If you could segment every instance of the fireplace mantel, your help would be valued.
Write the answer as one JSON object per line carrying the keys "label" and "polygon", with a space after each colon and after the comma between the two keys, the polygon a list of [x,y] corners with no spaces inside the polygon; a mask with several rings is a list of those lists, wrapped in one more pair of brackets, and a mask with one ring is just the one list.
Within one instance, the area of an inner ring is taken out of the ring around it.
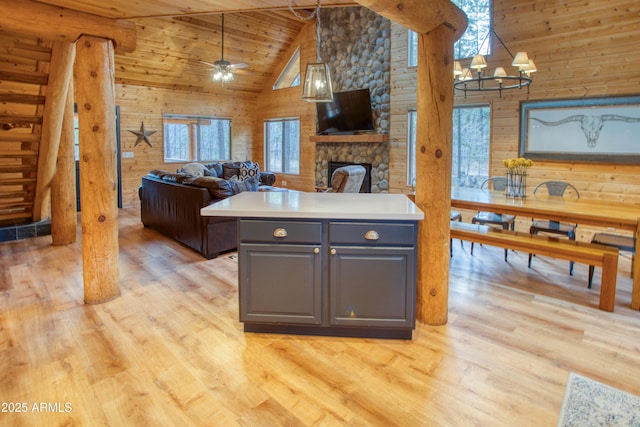
{"label": "fireplace mantel", "polygon": [[369,134],[343,135],[314,135],[310,137],[310,141],[314,142],[337,143],[349,143],[372,142],[380,142],[385,143],[389,141],[389,134],[384,134],[373,133]]}

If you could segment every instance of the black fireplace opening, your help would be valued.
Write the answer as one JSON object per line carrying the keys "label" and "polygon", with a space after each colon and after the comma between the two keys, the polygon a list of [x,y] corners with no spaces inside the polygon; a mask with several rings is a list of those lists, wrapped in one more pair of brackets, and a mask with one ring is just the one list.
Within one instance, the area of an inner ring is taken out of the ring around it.
{"label": "black fireplace opening", "polygon": [[356,164],[364,167],[366,171],[359,193],[371,193],[371,171],[372,165],[369,163],[363,163],[341,162],[329,161],[328,166],[328,186],[332,185],[331,184],[331,178],[334,171],[338,168],[343,166],[354,165]]}

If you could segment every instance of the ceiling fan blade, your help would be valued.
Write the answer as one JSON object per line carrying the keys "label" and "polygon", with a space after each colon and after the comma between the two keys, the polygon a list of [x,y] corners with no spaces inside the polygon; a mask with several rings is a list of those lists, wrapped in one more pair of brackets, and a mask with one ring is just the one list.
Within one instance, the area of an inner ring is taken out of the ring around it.
{"label": "ceiling fan blade", "polygon": [[209,66],[213,67],[217,66],[213,63],[207,62],[206,61],[198,60],[198,62]]}
{"label": "ceiling fan blade", "polygon": [[239,63],[235,64],[232,64],[229,66],[235,69],[245,69],[249,67],[250,66],[246,63]]}
{"label": "ceiling fan blade", "polygon": [[235,69],[232,71],[234,74],[245,75],[253,75],[254,73],[254,71],[247,69]]}

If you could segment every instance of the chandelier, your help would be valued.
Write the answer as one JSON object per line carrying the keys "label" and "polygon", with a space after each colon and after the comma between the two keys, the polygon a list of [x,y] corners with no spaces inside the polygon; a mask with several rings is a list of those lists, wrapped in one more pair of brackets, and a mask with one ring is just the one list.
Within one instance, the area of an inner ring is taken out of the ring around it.
{"label": "chandelier", "polygon": [[479,92],[480,91],[499,91],[500,98],[503,90],[527,88],[527,95],[529,92],[529,87],[532,82],[531,74],[537,71],[534,61],[529,59],[526,52],[517,52],[515,57],[494,30],[491,27],[481,45],[493,34],[499,42],[509,54],[513,60],[511,65],[517,68],[517,74],[509,76],[502,66],[497,67],[492,75],[485,74],[487,63],[484,56],[479,53],[474,56],[469,66],[464,68],[459,61],[454,61],[454,89],[463,91],[466,97],[467,91]]}

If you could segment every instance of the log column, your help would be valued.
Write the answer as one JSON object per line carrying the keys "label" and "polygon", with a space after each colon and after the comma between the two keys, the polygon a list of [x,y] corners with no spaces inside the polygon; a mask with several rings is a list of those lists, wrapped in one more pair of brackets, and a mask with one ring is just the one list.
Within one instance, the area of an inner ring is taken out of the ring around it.
{"label": "log column", "polygon": [[62,124],[68,88],[73,76],[73,68],[75,53],[75,45],[67,42],[55,41],[52,45],[52,50],[43,116],[42,133],[38,161],[37,182],[34,203],[33,220],[38,221],[48,216],[51,210],[49,205],[51,185],[55,172],[56,163],[61,135]]}
{"label": "log column", "polygon": [[448,305],[450,210],[453,95],[453,44],[464,32],[467,26],[467,16],[449,0],[355,0],[359,4],[369,8],[377,13],[414,31],[419,34],[417,82],[416,189],[415,203],[425,212],[425,218],[419,226],[419,238],[417,284],[417,319],[430,325],[441,325],[447,323]]}
{"label": "log column", "polygon": [[74,88],[72,79],[69,84],[62,125],[62,131],[58,153],[55,173],[51,187],[51,232],[53,245],[67,245],[75,242],[77,234],[76,194],[74,139]]}
{"label": "log column", "polygon": [[82,242],[82,249],[85,304],[95,304],[105,302],[113,299],[120,295],[117,197],[115,103],[114,62],[113,44],[110,40],[89,36],[81,36],[76,43],[77,51],[75,69],[76,76],[80,154],[80,170]]}
{"label": "log column", "polygon": [[416,203],[425,213],[425,219],[419,224],[419,243],[417,285],[417,319],[430,325],[447,324],[448,312],[449,252],[452,151],[452,115],[454,98],[453,77],[453,54],[454,32],[444,24],[427,33],[418,35],[417,103],[416,154]]}

